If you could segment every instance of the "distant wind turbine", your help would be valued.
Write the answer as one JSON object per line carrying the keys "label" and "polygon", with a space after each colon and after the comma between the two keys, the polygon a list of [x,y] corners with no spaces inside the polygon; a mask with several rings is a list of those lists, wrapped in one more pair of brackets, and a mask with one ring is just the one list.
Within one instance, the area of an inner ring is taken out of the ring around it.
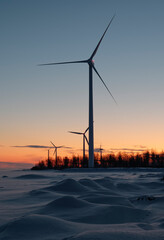
{"label": "distant wind turbine", "polygon": [[55,155],[56,153],[55,161],[56,161],[55,165],[57,166],[58,162],[57,164],[57,149],[60,148],[65,147],[63,146],[57,146],[52,142],[50,141],[54,148],[55,148],[54,153]]}
{"label": "distant wind turbine", "polygon": [[93,59],[96,54],[99,47],[107,31],[113,20],[115,16],[115,14],[111,19],[105,31],[102,36],[93,52],[89,58],[85,60],[77,61],[61,62],[53,63],[39,64],[39,66],[48,65],[68,64],[75,63],[87,63],[89,66],[89,166],[90,168],[94,167],[94,137],[93,120],[93,70],[94,70],[100,79],[111,96],[115,102],[116,104],[116,101],[108,88],[105,83],[96,69],[94,65],[94,61]]}
{"label": "distant wind turbine", "polygon": [[83,135],[83,162],[85,159],[85,140],[88,144],[89,146],[89,142],[85,134],[86,134],[89,129],[89,127],[83,132],[77,132],[69,131],[69,133],[78,134],[79,135]]}
{"label": "distant wind turbine", "polygon": [[99,149],[100,155],[100,160],[102,160],[102,151],[104,150],[101,146],[101,144]]}

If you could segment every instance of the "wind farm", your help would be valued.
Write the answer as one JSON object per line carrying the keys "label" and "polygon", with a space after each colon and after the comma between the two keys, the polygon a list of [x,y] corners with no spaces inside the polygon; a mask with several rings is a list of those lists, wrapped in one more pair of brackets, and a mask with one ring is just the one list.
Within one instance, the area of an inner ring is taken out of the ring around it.
{"label": "wind farm", "polygon": [[[15,145],[22,146],[40,144],[45,145],[54,137],[60,143],[73,146],[75,154],[80,154],[81,141],[67,134],[69,129],[83,129],[89,125],[88,73],[89,63],[70,64],[41,67],[35,67],[39,63],[52,63],[75,60],[88,60],[94,51],[103,32],[115,12],[116,14],[97,50],[92,63],[93,103],[93,144],[96,149],[101,141],[104,149],[109,152],[127,149],[137,150],[140,146],[144,146],[146,151],[152,149],[159,152],[163,150],[163,114],[162,110],[163,94],[162,68],[163,40],[162,24],[163,20],[163,3],[156,4],[152,1],[149,12],[145,1],[142,6],[137,2],[133,4],[123,4],[120,0],[115,3],[107,2],[93,4],[89,3],[81,4],[73,0],[73,5],[58,3],[52,3],[43,8],[44,16],[40,13],[39,8],[28,3],[23,6],[1,4],[1,15],[3,19],[2,38],[1,79],[1,99],[0,103],[1,113],[1,127],[0,156],[2,160],[8,162],[13,161],[34,163],[42,159],[44,149],[26,148],[10,148]],[[104,89],[101,85],[102,81],[97,81],[99,77],[93,68],[94,66],[110,91],[116,98],[119,106],[117,107],[106,94]],[[26,14],[28,9],[32,9],[31,18]],[[61,155],[67,155],[67,150],[62,148]],[[6,12],[10,14],[8,19]]]}
{"label": "wind farm", "polygon": [[0,88],[0,204],[0,240],[44,240],[48,239],[63,240],[84,240],[88,239],[97,240],[163,240],[164,234],[164,140],[164,116],[163,105],[164,99],[163,62],[164,50],[163,46],[164,38],[163,24],[164,20],[164,0],[144,0],[132,1],[128,0],[52,1],[0,1],[1,31]]}

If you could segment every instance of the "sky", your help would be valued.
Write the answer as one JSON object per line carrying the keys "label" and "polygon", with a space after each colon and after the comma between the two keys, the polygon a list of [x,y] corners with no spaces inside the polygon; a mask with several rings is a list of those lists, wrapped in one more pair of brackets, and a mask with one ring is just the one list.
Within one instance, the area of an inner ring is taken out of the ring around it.
{"label": "sky", "polygon": [[[94,89],[94,140],[95,148],[102,146],[106,153],[110,152],[125,151],[130,152],[151,149],[158,151],[164,150],[163,142],[164,138],[164,113],[163,109],[164,95],[163,67],[164,57],[164,32],[163,28],[164,18],[164,0],[158,0],[47,0],[0,0],[0,27],[1,31],[0,40],[0,125],[0,162],[16,162],[35,163],[47,157],[47,148],[32,148],[27,146],[32,145],[51,146],[50,141],[57,145],[63,145],[68,148],[58,149],[58,155],[82,154],[82,136],[78,136],[68,133],[68,131],[84,131],[88,126],[88,94],[89,89],[87,64],[76,64],[38,67],[37,64],[53,62],[81,60],[89,58],[113,15],[116,15],[102,42],[94,59],[96,68],[117,101],[117,106],[97,76],[93,75]],[[53,149],[50,153],[53,158]]]}

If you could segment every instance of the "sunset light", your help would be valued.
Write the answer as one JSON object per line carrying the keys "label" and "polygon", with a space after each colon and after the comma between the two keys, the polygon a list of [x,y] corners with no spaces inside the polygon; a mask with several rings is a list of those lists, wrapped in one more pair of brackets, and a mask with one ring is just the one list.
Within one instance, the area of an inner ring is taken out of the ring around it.
{"label": "sunset light", "polygon": [[[120,151],[134,153],[139,151],[154,150],[158,152],[164,151],[163,142],[163,122],[164,116],[162,104],[164,100],[163,90],[164,86],[163,79],[163,68],[161,63],[163,59],[163,41],[164,35],[162,31],[163,14],[162,10],[163,4],[160,0],[158,5],[152,1],[147,10],[146,0],[141,6],[139,2],[124,4],[120,1],[117,3],[104,0],[104,4],[98,3],[93,6],[89,2],[86,8],[85,15],[81,9],[85,8],[81,3],[74,3],[74,8],[66,4],[63,8],[62,3],[37,7],[31,3],[9,4],[1,3],[1,17],[4,23],[1,29],[1,44],[2,48],[1,57],[1,99],[0,103],[1,113],[0,161],[34,163],[47,158],[47,148],[27,147],[33,145],[51,146],[50,140],[59,146],[63,145],[69,148],[58,149],[58,157],[78,155],[83,157],[83,139],[68,133],[69,130],[80,131],[89,127],[88,113],[89,109],[89,96],[88,69],[85,64],[80,63],[83,59],[87,59],[92,53],[96,54],[92,60],[93,66],[93,110],[94,150],[102,144],[105,153],[116,153]],[[40,63],[51,63],[78,60],[79,64],[74,64],[40,67]],[[117,106],[107,91],[106,86],[117,101]],[[106,28],[111,20],[115,16],[107,32]],[[88,144],[86,144],[85,151],[88,156]],[[55,159],[54,153],[50,149],[50,155]],[[97,21],[97,11],[101,14]],[[75,17],[72,10],[77,9]],[[101,38],[103,33],[103,40],[100,45]],[[46,14],[41,14],[42,9]],[[31,11],[29,19],[28,11]],[[89,140],[89,132],[86,135]],[[94,63],[96,59],[96,70]],[[92,11],[92,18],[89,16]]]}
{"label": "sunset light", "polygon": [[0,42],[0,195],[0,240],[164,240],[164,94],[164,29],[164,0],[46,0],[17,0],[11,1],[0,0],[0,27],[1,31]]}

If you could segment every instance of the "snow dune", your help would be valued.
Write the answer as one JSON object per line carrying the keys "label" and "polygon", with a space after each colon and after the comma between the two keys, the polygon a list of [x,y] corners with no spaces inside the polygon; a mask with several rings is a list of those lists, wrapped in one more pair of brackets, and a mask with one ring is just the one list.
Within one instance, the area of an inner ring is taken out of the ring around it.
{"label": "snow dune", "polygon": [[126,230],[119,231],[109,230],[102,230],[98,231],[93,231],[81,233],[73,237],[67,238],[65,239],[70,240],[100,240],[104,239],[109,240],[153,240],[158,239],[163,240],[163,231],[151,231],[147,232],[143,231],[139,231],[135,232]]}
{"label": "snow dune", "polygon": [[88,191],[87,187],[85,187],[75,180],[73,179],[68,178],[70,179],[68,179],[64,180],[58,183],[53,186],[47,188],[47,190],[59,192],[68,193],[73,193],[78,194]]}
{"label": "snow dune", "polygon": [[15,178],[20,179],[24,179],[28,180],[35,179],[33,180],[37,179],[41,179],[46,178],[46,176],[35,174],[24,174],[26,175],[22,175]]}
{"label": "snow dune", "polygon": [[33,215],[28,215],[24,217],[20,217],[20,218],[11,222],[0,228],[0,233],[1,239],[21,239],[19,240],[26,239],[49,239],[54,237],[58,234],[58,239],[62,238],[66,235],[71,234],[77,232],[77,226],[75,227],[72,223],[64,221],[64,220],[52,217],[45,215],[41,215],[31,214]]}
{"label": "snow dune", "polygon": [[[164,240],[164,183],[161,179],[164,174],[164,169],[129,169],[89,170],[91,169],[80,170],[72,169],[74,170],[54,171],[13,171],[0,172],[0,239],[3,240],[35,240],[88,240],[133,240]],[[6,174],[7,178],[3,177]]]}

